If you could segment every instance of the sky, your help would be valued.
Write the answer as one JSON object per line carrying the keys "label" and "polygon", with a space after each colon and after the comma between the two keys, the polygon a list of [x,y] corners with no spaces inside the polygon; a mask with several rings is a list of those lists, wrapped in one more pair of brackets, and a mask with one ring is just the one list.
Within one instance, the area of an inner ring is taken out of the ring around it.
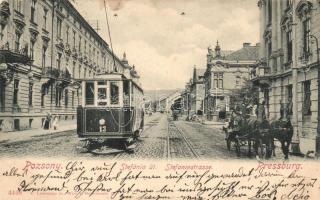
{"label": "sky", "polygon": [[[112,42],[114,51],[118,57],[122,57],[123,52],[125,52],[130,65],[135,65],[138,72],[141,76],[141,82],[144,89],[151,90],[184,88],[187,81],[191,78],[194,67],[201,68],[206,68],[206,59],[207,49],[210,45],[213,49],[218,39],[222,50],[236,50],[241,48],[244,42],[249,42],[253,44],[259,42],[259,10],[256,0],[106,0],[109,19]],[[75,0],[75,5],[83,16],[90,22],[95,20],[99,20],[100,29],[99,34],[109,43],[104,6],[104,0]],[[181,15],[182,11],[186,14]]]}

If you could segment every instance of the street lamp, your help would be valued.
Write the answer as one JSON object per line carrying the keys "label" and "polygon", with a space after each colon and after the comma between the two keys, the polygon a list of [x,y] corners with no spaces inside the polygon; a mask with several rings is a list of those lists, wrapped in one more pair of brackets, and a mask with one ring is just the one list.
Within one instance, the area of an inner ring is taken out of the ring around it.
{"label": "street lamp", "polygon": [[316,43],[317,60],[318,78],[317,76],[318,86],[318,103],[317,120],[317,127],[316,144],[316,156],[317,158],[320,157],[320,55],[320,51],[319,47],[318,38],[313,35],[309,35],[309,37],[314,39]]}

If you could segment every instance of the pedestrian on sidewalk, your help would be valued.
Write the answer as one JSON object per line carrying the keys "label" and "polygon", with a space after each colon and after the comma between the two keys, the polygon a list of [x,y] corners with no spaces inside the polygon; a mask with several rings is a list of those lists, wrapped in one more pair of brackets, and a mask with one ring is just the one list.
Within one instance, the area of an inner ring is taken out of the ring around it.
{"label": "pedestrian on sidewalk", "polygon": [[52,124],[54,130],[57,130],[58,128],[58,118],[59,117],[55,116]]}
{"label": "pedestrian on sidewalk", "polygon": [[45,130],[49,130],[51,126],[50,127],[52,117],[51,114],[52,113],[47,113],[47,115],[44,121],[43,127]]}

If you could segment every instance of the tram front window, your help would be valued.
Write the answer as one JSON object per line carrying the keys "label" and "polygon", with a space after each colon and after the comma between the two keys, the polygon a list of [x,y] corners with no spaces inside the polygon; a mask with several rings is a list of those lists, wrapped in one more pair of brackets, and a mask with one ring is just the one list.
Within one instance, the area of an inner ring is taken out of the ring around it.
{"label": "tram front window", "polygon": [[106,88],[98,88],[98,105],[107,105],[107,92]]}
{"label": "tram front window", "polygon": [[97,98],[97,102],[98,106],[103,106],[107,105],[107,82],[105,81],[99,81],[98,83],[97,96],[98,94]]}
{"label": "tram front window", "polygon": [[92,82],[87,82],[85,86],[85,104],[88,105],[94,105],[94,83]]}
{"label": "tram front window", "polygon": [[110,82],[111,102],[112,105],[116,105],[119,104],[119,89],[118,82]]}

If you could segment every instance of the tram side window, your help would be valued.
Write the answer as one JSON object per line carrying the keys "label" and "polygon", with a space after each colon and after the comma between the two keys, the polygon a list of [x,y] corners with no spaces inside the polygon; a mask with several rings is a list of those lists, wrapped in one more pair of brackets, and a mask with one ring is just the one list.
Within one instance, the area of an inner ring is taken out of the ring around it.
{"label": "tram side window", "polygon": [[124,81],[123,84],[123,96],[124,94],[123,98],[123,102],[125,106],[131,105],[130,104],[130,86],[129,81]]}
{"label": "tram side window", "polygon": [[117,82],[110,82],[111,101],[111,105],[115,105],[119,104],[119,87]]}
{"label": "tram side window", "polygon": [[85,104],[88,105],[94,105],[94,83],[92,82],[88,82],[86,83],[85,92]]}

